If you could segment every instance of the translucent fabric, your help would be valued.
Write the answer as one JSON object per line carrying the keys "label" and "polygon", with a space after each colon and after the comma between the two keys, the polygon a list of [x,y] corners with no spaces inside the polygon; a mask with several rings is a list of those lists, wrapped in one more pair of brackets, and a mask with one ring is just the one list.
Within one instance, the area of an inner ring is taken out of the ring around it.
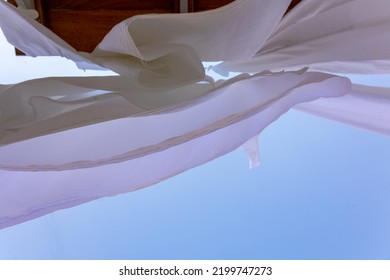
{"label": "translucent fabric", "polygon": [[357,73],[361,74],[376,73],[388,73],[390,54],[389,50],[390,46],[390,3],[386,0],[373,0],[368,2],[364,0],[331,0],[327,1],[315,0],[306,0],[301,3],[281,20],[279,25],[265,43],[259,47],[256,55],[245,61],[228,61],[215,68],[224,71],[255,72],[273,69],[283,69],[309,67],[309,70],[319,70],[334,73]]}
{"label": "translucent fabric", "polygon": [[345,94],[349,89],[349,80],[320,73],[305,73],[301,74],[283,73],[270,76],[255,76],[215,90],[202,97],[185,104],[145,116],[122,118],[26,140],[4,146],[0,149],[2,188],[0,203],[3,227],[24,221],[65,207],[69,207],[98,198],[126,192],[148,186],[213,159],[233,150],[255,135],[295,104],[311,100],[321,96]]}
{"label": "translucent fabric", "polygon": [[355,126],[360,128],[377,132],[390,137],[390,89],[381,87],[372,87],[354,84],[351,92],[343,97],[319,100],[305,104],[301,104],[295,108],[302,110],[309,113]]}
{"label": "translucent fabric", "polygon": [[[305,0],[283,18],[290,1],[258,0],[238,0],[222,8],[207,12],[191,14],[153,15],[138,16],[128,19],[114,27],[92,53],[79,53],[55,34],[4,1],[0,1],[0,25],[10,43],[31,56],[63,56],[74,61],[81,69],[110,69],[120,75],[101,77],[52,77],[27,81],[13,85],[0,85],[0,229],[53,212],[103,197],[111,196],[149,186],[225,154],[243,145],[249,156],[252,167],[258,165],[257,135],[267,126],[292,107],[299,105],[300,109],[381,132],[389,132],[388,113],[389,96],[385,90],[354,86],[351,91],[351,81],[330,73],[335,72],[383,72],[387,69],[389,35],[389,4],[382,0],[374,0],[369,4],[373,12],[368,15],[364,14],[368,1],[327,1]],[[223,74],[229,71],[250,72],[222,81],[214,81],[206,75],[201,61],[207,61],[225,61],[213,69]],[[351,41],[358,46],[347,47],[346,41]],[[323,72],[311,71],[322,67]],[[357,18],[348,13],[363,16]],[[353,108],[345,110],[351,103]]]}

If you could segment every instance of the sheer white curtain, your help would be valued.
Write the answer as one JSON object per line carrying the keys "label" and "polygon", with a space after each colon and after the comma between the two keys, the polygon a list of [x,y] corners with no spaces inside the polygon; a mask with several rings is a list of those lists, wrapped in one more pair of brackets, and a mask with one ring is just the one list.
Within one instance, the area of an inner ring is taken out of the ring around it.
{"label": "sheer white curtain", "polygon": [[[363,1],[359,0],[304,1],[283,18],[290,0],[239,0],[222,8],[204,13],[188,14],[135,16],[115,26],[91,54],[79,53],[53,33],[5,2],[0,1],[0,25],[10,43],[29,55],[36,56],[63,56],[72,60],[82,69],[110,69],[120,75],[116,77],[80,77],[36,79],[13,85],[0,85],[0,228],[23,222],[63,208],[70,207],[96,199],[135,190],[153,184],[230,152],[244,143],[253,165],[259,160],[254,140],[265,127],[291,108],[299,104],[300,109],[384,133],[389,133],[388,111],[389,97],[386,89],[368,88],[354,85],[346,78],[331,73],[386,73],[389,56],[390,5],[384,0]],[[225,61],[213,68],[218,72],[237,71],[247,73],[224,81],[213,81],[205,75],[202,61]],[[372,12],[366,14],[368,4]]]}

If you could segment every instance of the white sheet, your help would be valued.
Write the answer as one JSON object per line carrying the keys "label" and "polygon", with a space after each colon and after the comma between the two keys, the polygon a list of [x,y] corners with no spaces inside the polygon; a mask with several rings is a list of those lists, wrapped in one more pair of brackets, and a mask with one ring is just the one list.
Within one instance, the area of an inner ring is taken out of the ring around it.
{"label": "white sheet", "polygon": [[[256,0],[239,0],[221,9],[197,14],[136,16],[117,25],[91,54],[79,53],[54,34],[3,1],[0,2],[0,26],[11,43],[30,55],[60,55],[72,60],[81,68],[110,69],[118,73],[119,77],[62,78],[54,77],[27,81],[14,85],[0,85],[0,229],[53,212],[103,197],[115,195],[148,186],[204,163],[231,151],[243,144],[251,159],[251,167],[259,163],[258,152],[254,140],[263,129],[292,107],[301,104],[299,108],[323,116],[384,133],[389,131],[389,95],[387,90],[352,86],[347,78],[311,71],[376,73],[388,71],[390,39],[390,2],[383,0],[333,0],[329,1],[305,0],[282,19],[290,1]],[[223,72],[228,71],[259,72],[255,75],[243,74],[225,81],[214,82],[205,76],[201,60],[221,60],[225,62],[213,69]],[[277,71],[287,69],[301,69],[294,72]]]}
{"label": "white sheet", "polygon": [[115,195],[148,186],[204,163],[231,151],[259,133],[268,125],[294,105],[321,97],[345,95],[350,89],[350,83],[347,79],[319,73],[281,73],[271,75],[251,77],[220,88],[190,102],[146,116],[122,118],[64,131],[6,145],[0,148],[1,169],[0,224],[1,228],[29,220],[60,209],[73,206],[102,197]]}

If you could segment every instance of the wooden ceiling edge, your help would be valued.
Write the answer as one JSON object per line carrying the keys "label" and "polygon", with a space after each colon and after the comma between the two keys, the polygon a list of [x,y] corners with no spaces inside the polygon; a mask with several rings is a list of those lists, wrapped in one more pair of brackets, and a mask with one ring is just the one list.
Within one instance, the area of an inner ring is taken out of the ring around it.
{"label": "wooden ceiling edge", "polygon": [[189,12],[193,12],[195,8],[194,1],[195,0],[188,0],[188,10]]}
{"label": "wooden ceiling edge", "polygon": [[15,0],[7,0],[7,2],[15,6],[17,6],[17,4]]}
{"label": "wooden ceiling edge", "polygon": [[181,5],[180,2],[182,1],[178,0],[173,0],[173,9],[174,7],[173,12],[176,13],[180,13],[181,8],[180,5]]}
{"label": "wooden ceiling edge", "polygon": [[[37,10],[39,17],[38,21],[43,24],[45,25],[46,21],[45,19],[44,0],[34,0],[35,10]],[[176,13],[180,13],[180,0],[172,0],[173,2],[173,12]],[[303,0],[292,0],[286,12],[287,13],[291,10],[298,4]],[[195,1],[193,0],[187,0],[188,2],[188,8],[189,12],[194,12],[195,8]],[[16,0],[7,0],[11,5],[17,6]]]}

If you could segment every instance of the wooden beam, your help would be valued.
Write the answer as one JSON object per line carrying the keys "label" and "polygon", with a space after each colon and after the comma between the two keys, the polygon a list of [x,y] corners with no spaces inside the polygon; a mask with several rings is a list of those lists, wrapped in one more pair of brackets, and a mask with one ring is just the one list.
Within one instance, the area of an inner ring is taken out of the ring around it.
{"label": "wooden beam", "polygon": [[[189,12],[197,12],[204,11],[212,9],[215,9],[228,4],[234,1],[235,0],[188,0],[188,4]],[[297,4],[301,2],[301,0],[292,0],[289,7],[288,8],[286,13],[293,9]]]}
{"label": "wooden beam", "polygon": [[181,8],[180,5],[180,0],[172,0],[174,1],[173,4],[173,12],[176,13],[180,13]]}
{"label": "wooden beam", "polygon": [[17,4],[15,0],[8,0],[7,2],[15,6],[17,6]]}
{"label": "wooden beam", "polygon": [[224,6],[234,1],[234,0],[188,0],[188,8],[189,12],[199,12],[214,9]]}

